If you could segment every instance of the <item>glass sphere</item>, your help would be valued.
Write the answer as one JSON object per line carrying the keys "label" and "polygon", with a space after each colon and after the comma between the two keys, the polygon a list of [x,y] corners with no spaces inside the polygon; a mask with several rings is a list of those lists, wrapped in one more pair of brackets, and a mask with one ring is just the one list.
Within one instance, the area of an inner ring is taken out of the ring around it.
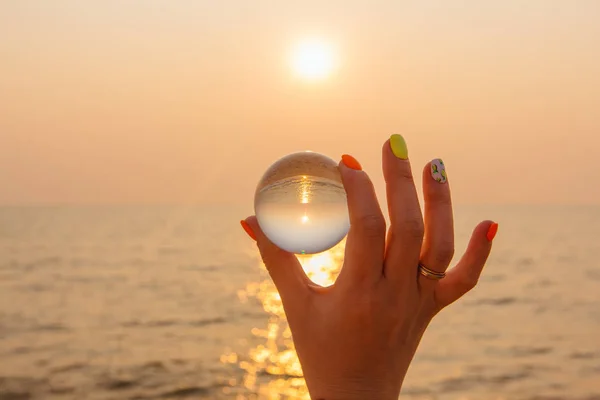
{"label": "glass sphere", "polygon": [[350,226],[346,195],[337,163],[330,158],[320,154],[306,151],[288,155],[275,162],[264,174],[257,187],[254,203],[255,213],[260,227],[267,237],[281,249],[298,254],[312,254],[324,251],[336,245],[346,236]]}

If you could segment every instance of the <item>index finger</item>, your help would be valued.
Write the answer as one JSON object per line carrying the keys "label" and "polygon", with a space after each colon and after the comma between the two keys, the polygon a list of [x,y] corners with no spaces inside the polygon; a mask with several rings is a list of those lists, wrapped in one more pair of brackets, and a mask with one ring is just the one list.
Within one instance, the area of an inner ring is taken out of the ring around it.
{"label": "index finger", "polygon": [[344,155],[339,166],[344,186],[346,190],[350,220],[350,228],[346,243],[346,253],[344,265],[338,279],[340,283],[349,282],[353,284],[379,279],[382,275],[383,262],[385,249],[385,240],[386,224],[372,182],[360,165],[352,156]]}

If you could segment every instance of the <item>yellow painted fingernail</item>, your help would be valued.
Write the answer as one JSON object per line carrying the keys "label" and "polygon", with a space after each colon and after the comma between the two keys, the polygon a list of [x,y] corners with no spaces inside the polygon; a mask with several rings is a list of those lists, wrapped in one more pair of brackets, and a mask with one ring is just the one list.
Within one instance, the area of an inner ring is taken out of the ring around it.
{"label": "yellow painted fingernail", "polygon": [[399,134],[395,134],[390,137],[390,146],[393,153],[397,158],[405,160],[408,159],[408,151],[406,143],[403,137]]}

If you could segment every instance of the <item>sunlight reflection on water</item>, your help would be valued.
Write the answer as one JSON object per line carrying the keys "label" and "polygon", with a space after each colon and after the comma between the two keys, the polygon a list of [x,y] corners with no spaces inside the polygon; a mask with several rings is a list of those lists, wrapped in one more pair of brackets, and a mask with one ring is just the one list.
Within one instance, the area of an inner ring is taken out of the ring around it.
{"label": "sunlight reflection on water", "polygon": [[[257,299],[269,317],[267,327],[254,327],[251,331],[252,335],[261,339],[262,343],[250,349],[247,355],[238,355],[235,351],[221,356],[221,362],[225,364],[234,364],[244,371],[242,384],[249,392],[257,394],[259,398],[272,400],[285,399],[295,399],[310,400],[303,376],[300,364],[295,351],[289,327],[286,320],[280,297],[271,279],[267,278],[261,282],[254,282],[247,285],[246,289],[239,292],[239,297],[242,302],[247,302],[251,297]],[[345,240],[331,249],[320,254],[298,257],[310,280],[323,286],[329,286],[334,283],[343,262]],[[253,398],[241,395],[237,399],[244,399]],[[230,382],[230,386],[235,386],[237,382]]]}

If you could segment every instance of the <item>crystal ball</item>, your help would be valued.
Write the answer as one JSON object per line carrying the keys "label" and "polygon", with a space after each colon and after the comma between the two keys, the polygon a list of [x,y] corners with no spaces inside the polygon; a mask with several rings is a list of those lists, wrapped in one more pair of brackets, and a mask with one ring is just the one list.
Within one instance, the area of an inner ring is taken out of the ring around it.
{"label": "crystal ball", "polygon": [[288,155],[280,159],[268,168],[257,186],[254,203],[255,213],[260,227],[267,237],[282,250],[298,254],[313,254],[322,252],[336,245],[346,236],[350,226],[346,195],[337,163],[329,157],[313,152],[306,151]]}

